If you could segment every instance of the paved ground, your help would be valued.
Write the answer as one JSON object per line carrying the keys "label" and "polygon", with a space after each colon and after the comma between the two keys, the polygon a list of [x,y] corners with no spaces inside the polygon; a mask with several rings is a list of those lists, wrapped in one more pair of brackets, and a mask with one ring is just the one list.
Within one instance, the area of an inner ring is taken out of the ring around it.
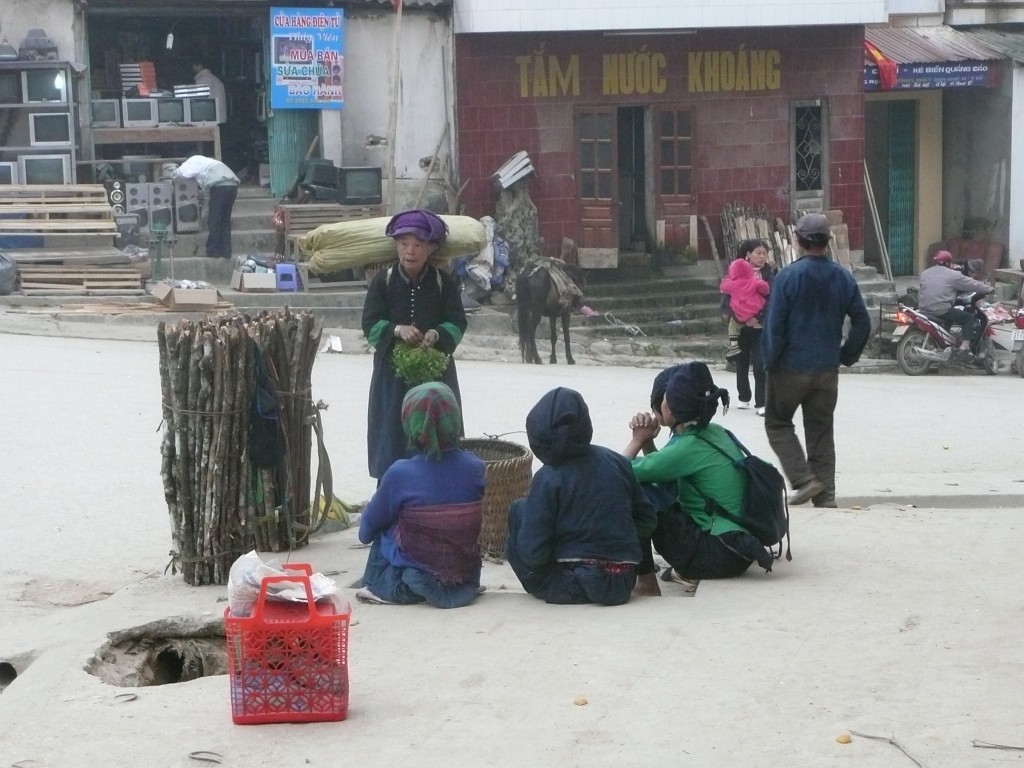
{"label": "paved ground", "polygon": [[[0,574],[0,723],[0,763],[36,768],[197,766],[190,752],[213,749],[230,766],[356,765],[475,766],[644,766],[683,762],[690,765],[907,766],[914,764],[893,745],[855,736],[848,746],[834,741],[845,730],[895,738],[922,766],[1018,765],[1020,753],[975,748],[972,740],[1024,746],[1019,717],[1024,708],[1019,551],[1024,475],[1019,458],[1021,380],[1015,376],[843,376],[838,419],[840,510],[794,509],[794,560],[779,563],[772,574],[701,584],[694,598],[667,584],[664,595],[612,609],[547,606],[523,594],[505,565],[485,565],[487,592],[470,608],[454,611],[356,605],[350,641],[351,705],[346,722],[300,726],[233,726],[225,675],[158,687],[116,688],[82,670],[111,633],[173,615],[212,621],[223,612],[224,587],[192,588],[163,572],[171,539],[159,476],[160,408],[155,346],[144,342],[3,334],[0,322],[3,511],[4,567]],[[468,435],[500,434],[521,442],[524,414],[544,391],[560,384],[581,390],[593,409],[596,441],[618,448],[626,442],[628,417],[646,404],[652,370],[622,366],[537,366],[464,360],[460,362]],[[325,426],[339,493],[349,501],[368,497],[374,486],[365,473],[365,400],[370,370],[368,354],[321,354],[314,368],[314,396],[330,403]],[[294,556],[348,584],[360,574],[365,557],[349,530],[322,536]],[[750,412],[732,411],[723,420],[755,451],[770,457],[760,420]]]}

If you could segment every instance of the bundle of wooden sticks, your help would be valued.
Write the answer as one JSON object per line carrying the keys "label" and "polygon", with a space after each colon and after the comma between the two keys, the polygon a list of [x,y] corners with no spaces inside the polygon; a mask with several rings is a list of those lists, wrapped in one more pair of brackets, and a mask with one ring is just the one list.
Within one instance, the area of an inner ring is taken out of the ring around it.
{"label": "bundle of wooden sticks", "polygon": [[[311,374],[322,331],[321,322],[307,313],[292,314],[287,308],[281,313],[210,318],[199,322],[184,320],[177,324],[158,325],[159,359],[164,427],[161,450],[164,493],[172,525],[171,568],[180,568],[188,585],[226,584],[231,563],[250,549],[284,551],[306,544],[312,521],[310,498],[312,426],[319,416],[311,397]],[[250,428],[253,411],[257,349],[262,355],[276,398],[277,439],[281,445],[280,460],[266,469],[254,466],[249,453]]]}

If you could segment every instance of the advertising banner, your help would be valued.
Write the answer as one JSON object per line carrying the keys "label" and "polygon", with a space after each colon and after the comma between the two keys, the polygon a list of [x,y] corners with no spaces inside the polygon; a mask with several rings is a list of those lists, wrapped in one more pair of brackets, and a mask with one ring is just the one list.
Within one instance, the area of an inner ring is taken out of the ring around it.
{"label": "advertising banner", "polygon": [[270,67],[271,105],[273,109],[341,109],[343,105],[345,18],[343,9],[321,8],[272,7],[270,11],[271,55]]}

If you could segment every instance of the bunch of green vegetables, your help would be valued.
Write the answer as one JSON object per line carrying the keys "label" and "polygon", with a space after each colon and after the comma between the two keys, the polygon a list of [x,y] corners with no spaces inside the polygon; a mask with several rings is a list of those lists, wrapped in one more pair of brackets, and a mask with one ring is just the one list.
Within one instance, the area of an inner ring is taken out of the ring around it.
{"label": "bunch of green vegetables", "polygon": [[397,375],[410,387],[432,381],[438,381],[450,363],[450,356],[432,347],[411,346],[404,343],[396,343],[392,353],[392,364]]}

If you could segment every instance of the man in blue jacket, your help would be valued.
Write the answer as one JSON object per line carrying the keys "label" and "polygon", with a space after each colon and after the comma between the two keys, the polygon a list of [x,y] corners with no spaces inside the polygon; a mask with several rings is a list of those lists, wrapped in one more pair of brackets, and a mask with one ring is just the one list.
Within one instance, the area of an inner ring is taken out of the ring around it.
{"label": "man in blue jacket", "polygon": [[[793,489],[788,502],[794,506],[812,500],[817,507],[835,507],[835,474],[834,413],[838,398],[838,365],[852,366],[859,358],[870,335],[871,322],[857,283],[850,272],[829,260],[825,252],[832,233],[826,216],[814,213],[799,218],[794,231],[803,256],[776,275],[769,299],[762,338],[762,354],[767,376],[765,425],[767,436]],[[806,455],[795,432],[793,417],[799,407],[803,416]],[[851,320],[848,335],[843,341],[843,328],[846,317]]]}

